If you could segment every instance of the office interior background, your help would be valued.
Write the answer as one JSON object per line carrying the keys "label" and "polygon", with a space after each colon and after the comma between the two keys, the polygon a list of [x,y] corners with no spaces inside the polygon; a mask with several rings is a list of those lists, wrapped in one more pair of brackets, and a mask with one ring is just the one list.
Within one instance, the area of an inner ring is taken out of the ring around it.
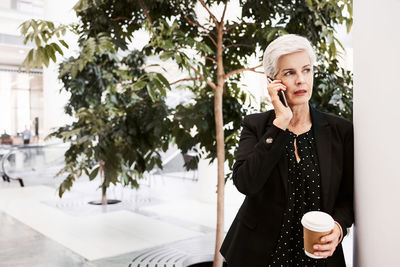
{"label": "office interior background", "polygon": [[[154,247],[158,248],[184,240],[195,240],[200,237],[211,242],[215,224],[215,193],[212,189],[216,182],[216,167],[201,161],[198,171],[189,173],[180,168],[183,161],[176,159],[177,151],[172,149],[163,158],[170,160],[171,173],[155,173],[148,176],[144,186],[138,191],[115,186],[110,191],[112,196],[126,201],[115,208],[99,209],[85,204],[99,195],[98,187],[83,178],[62,200],[56,196],[56,188],[61,179],[53,179],[55,170],[51,169],[52,161],[46,162],[38,173],[31,172],[26,180],[27,187],[22,188],[16,183],[2,183],[0,190],[0,206],[1,222],[6,232],[0,244],[0,266],[126,266],[143,253]],[[16,146],[23,144],[22,133],[27,127],[32,133],[31,145],[45,146],[51,144],[59,144],[59,139],[43,140],[54,128],[70,123],[73,119],[65,114],[64,107],[69,95],[61,90],[62,86],[58,79],[58,64],[51,63],[48,68],[34,69],[27,73],[20,69],[21,64],[33,45],[24,43],[17,27],[24,21],[34,18],[63,23],[75,22],[76,18],[72,8],[77,1],[35,0],[0,0],[0,115],[0,131],[11,135]],[[388,18],[372,12],[372,4],[367,1],[364,6],[359,4],[359,24],[355,23],[359,52],[363,57],[370,52],[364,46],[368,39],[361,23],[365,23],[367,14]],[[265,77],[252,73],[246,73],[242,81],[255,97],[254,107],[258,107],[266,95]],[[226,214],[225,229],[227,230],[243,198],[229,181],[226,187]],[[340,61],[344,67],[353,71],[353,30],[349,35],[344,28],[337,28],[338,36],[345,48],[346,54]],[[353,266],[353,231],[344,242],[347,265]],[[167,99],[171,105],[191,98],[191,93],[170,92]],[[65,39],[71,45],[64,57],[76,54],[78,49],[76,36],[69,34]],[[390,35],[387,31],[399,24],[394,15],[390,17],[389,22],[385,23],[386,31],[376,35],[385,40]],[[142,48],[148,37],[145,32],[137,32],[132,48]],[[392,0],[379,7],[380,14],[393,14],[389,6],[400,7],[398,1]],[[180,75],[177,66],[165,64],[168,78]],[[356,111],[354,119],[360,119],[360,128],[365,126],[360,114],[366,110]],[[388,39],[393,46],[392,53],[398,57],[395,46],[400,41]],[[65,147],[49,154],[53,157],[62,155]],[[366,96],[359,92],[358,99],[361,108]],[[13,237],[16,229],[24,233],[19,240]],[[29,242],[22,252],[20,243],[28,237]],[[147,64],[161,63],[157,58],[151,58]],[[361,74],[365,67],[355,64]],[[358,266],[379,266],[363,264],[360,258]],[[398,183],[391,180],[390,185],[397,187]],[[364,189],[358,196],[365,194],[369,190]],[[240,6],[232,6],[240,12]],[[398,112],[390,110],[392,115]],[[394,89],[388,85],[387,90]],[[383,62],[391,66],[391,62]],[[394,176],[398,178],[398,171]]]}

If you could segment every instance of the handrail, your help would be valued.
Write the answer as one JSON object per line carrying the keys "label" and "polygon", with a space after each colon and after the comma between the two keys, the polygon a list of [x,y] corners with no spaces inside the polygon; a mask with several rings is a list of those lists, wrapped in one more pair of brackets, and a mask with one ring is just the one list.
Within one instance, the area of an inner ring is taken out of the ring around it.
{"label": "handrail", "polygon": [[[9,182],[10,184],[11,180],[18,181],[21,187],[24,187],[24,183],[22,178],[18,177],[19,178],[15,178],[11,177],[6,173],[4,165],[5,159],[9,157],[12,153],[15,150],[11,149],[9,152],[4,155],[3,156],[1,159],[1,169],[0,173],[3,179],[3,181],[8,182]],[[13,146],[9,148],[11,148],[15,147]]]}

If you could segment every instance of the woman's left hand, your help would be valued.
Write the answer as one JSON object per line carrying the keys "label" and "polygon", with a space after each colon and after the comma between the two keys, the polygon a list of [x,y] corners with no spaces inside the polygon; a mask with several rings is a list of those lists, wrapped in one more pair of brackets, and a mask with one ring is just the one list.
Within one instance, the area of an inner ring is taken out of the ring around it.
{"label": "woman's left hand", "polygon": [[332,256],[336,248],[339,243],[339,240],[341,235],[341,231],[338,225],[335,222],[335,226],[332,232],[332,233],[329,234],[325,236],[321,237],[321,243],[317,244],[314,244],[313,249],[314,247],[314,255],[318,256],[322,256],[324,258],[328,258],[326,257]]}

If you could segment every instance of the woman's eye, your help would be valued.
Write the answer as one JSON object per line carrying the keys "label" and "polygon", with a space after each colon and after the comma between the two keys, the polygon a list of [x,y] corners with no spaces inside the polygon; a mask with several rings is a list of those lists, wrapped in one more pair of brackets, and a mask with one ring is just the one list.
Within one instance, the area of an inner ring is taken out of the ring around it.
{"label": "woman's eye", "polygon": [[291,71],[289,71],[287,72],[283,75],[288,76],[294,73]]}
{"label": "woman's eye", "polygon": [[311,70],[312,69],[308,68],[304,70],[306,73],[310,72]]}

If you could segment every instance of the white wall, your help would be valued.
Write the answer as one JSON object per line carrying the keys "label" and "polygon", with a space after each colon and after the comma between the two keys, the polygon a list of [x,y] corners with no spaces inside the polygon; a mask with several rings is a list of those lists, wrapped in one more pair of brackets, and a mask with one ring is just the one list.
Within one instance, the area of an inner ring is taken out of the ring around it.
{"label": "white wall", "polygon": [[12,84],[11,76],[3,72],[0,72],[0,79],[1,83],[0,94],[0,114],[4,114],[0,117],[0,134],[3,134],[4,129],[7,133],[11,133],[12,124],[12,120],[15,118],[11,118],[11,116],[9,112],[9,110],[11,110],[13,104],[10,100],[12,99],[11,94],[11,82]]}
{"label": "white wall", "polygon": [[[43,86],[44,120],[44,131],[46,136],[53,128],[64,125],[72,120],[72,119],[64,113],[64,107],[68,99],[68,95],[64,92],[59,93],[63,85],[58,79],[58,64],[64,59],[58,56],[57,64],[50,64],[49,67],[44,69],[43,76]],[[54,22],[65,24],[76,22],[77,19],[72,8],[76,4],[77,0],[65,0],[61,1],[55,0],[47,0],[45,7],[45,18]],[[78,48],[77,41],[77,37],[72,34],[68,34],[63,38],[69,45],[69,50],[65,52],[65,57],[68,57],[76,53]]]}
{"label": "white wall", "polygon": [[[53,21],[57,24],[61,23],[66,24],[77,21],[76,17],[72,7],[76,4],[77,0],[45,0],[44,5],[45,9],[44,16],[39,16],[21,12],[11,9],[10,1],[0,0],[2,3],[0,6],[0,33],[19,36],[20,32],[18,28],[21,23],[30,19],[44,19]],[[44,68],[43,75],[43,111],[44,117],[39,123],[41,130],[39,134],[41,138],[49,134],[51,129],[65,124],[72,120],[64,112],[63,108],[69,97],[64,93],[60,93],[60,89],[62,85],[58,80],[58,64],[50,64],[49,68]],[[27,47],[21,45],[1,44],[0,56],[1,62],[12,65],[19,65],[23,60],[28,51]],[[77,49],[77,37],[72,34],[68,34],[63,39],[69,44],[70,48],[65,55],[67,57],[75,53]],[[0,122],[0,129],[7,129],[10,133],[11,125],[9,119],[2,119]],[[5,89],[0,92],[1,95],[8,98],[4,100],[10,102],[11,96],[4,94]],[[2,109],[6,115],[9,113],[8,105],[3,105]],[[62,61],[63,57],[59,57],[58,63]],[[15,51],[20,51],[25,53],[19,54]],[[3,87],[8,86],[8,84],[3,84]]]}
{"label": "white wall", "polygon": [[26,20],[34,18],[37,19],[38,17],[34,15],[26,14],[9,9],[0,9],[0,33],[8,34],[13,35],[19,35],[19,31],[18,28],[20,24]]}
{"label": "white wall", "polygon": [[400,144],[399,139],[400,123],[399,114],[400,84],[398,80],[400,73],[400,37],[399,33],[400,19],[399,15],[400,5],[400,0],[384,0],[379,2],[371,0],[356,0],[354,8],[355,14],[354,35],[354,116],[355,138],[355,191],[356,211],[355,266],[364,267],[389,266],[399,266],[400,232],[398,228],[400,217],[399,205],[400,201],[400,172],[399,168],[400,158]]}

